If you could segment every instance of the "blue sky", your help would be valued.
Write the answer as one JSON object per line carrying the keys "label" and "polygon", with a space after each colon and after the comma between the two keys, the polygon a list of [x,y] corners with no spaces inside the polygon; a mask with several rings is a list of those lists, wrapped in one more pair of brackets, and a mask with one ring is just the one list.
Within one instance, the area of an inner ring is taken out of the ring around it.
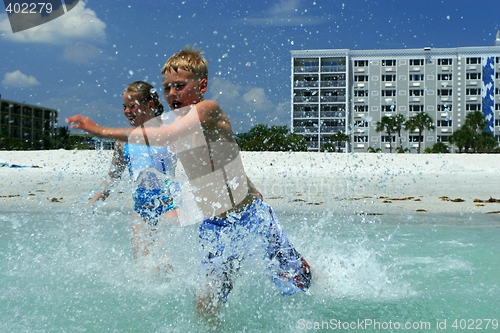
{"label": "blue sky", "polygon": [[188,0],[166,1],[112,0],[88,0],[79,2],[77,6],[64,15],[38,27],[13,34],[3,6],[0,16],[0,94],[6,99],[54,108],[60,110],[59,125],[64,126],[64,118],[77,113],[87,115],[106,126],[124,126],[128,124],[122,113],[121,91],[127,84],[137,80],[147,80],[161,90],[161,68],[170,55],[187,45],[194,45],[202,50],[209,61],[209,89],[205,97],[217,101],[227,113],[236,131],[246,131],[256,124],[290,125],[290,51],[304,49],[392,49],[436,47],[492,46],[500,26],[500,0],[443,0],[386,0],[382,1],[364,0],[337,1],[333,0],[234,1]]}

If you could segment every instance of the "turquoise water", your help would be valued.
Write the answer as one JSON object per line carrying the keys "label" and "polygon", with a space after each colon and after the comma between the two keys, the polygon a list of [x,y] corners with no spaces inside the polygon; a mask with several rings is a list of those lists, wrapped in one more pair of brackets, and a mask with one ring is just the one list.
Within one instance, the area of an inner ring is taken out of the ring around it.
{"label": "turquoise water", "polygon": [[[500,332],[498,325],[500,301],[500,229],[497,216],[480,214],[471,215],[359,216],[345,216],[337,212],[315,212],[306,210],[293,213],[278,209],[277,213],[293,243],[314,268],[315,280],[310,292],[282,297],[263,273],[257,261],[250,261],[242,269],[233,291],[220,313],[219,327],[213,327],[196,315],[195,300],[198,262],[196,225],[184,228],[170,227],[158,249],[160,255],[148,262],[134,263],[130,241],[130,210],[103,209],[99,214],[85,214],[67,209],[29,212],[13,211],[0,213],[0,332],[205,332],[210,331],[235,332],[301,332],[308,331],[395,332],[403,330],[405,324],[414,332],[436,332],[446,324],[446,331],[460,331],[470,325],[484,332]],[[162,253],[169,253],[174,272],[166,273],[160,269]]]}

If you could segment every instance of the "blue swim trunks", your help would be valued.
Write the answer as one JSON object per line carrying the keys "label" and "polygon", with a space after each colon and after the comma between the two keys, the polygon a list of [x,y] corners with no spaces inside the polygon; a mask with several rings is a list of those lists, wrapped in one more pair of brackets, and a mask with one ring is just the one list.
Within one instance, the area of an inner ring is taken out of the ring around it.
{"label": "blue swim trunks", "polygon": [[233,286],[233,280],[244,258],[249,257],[256,253],[264,253],[264,258],[271,262],[277,260],[277,265],[270,265],[270,277],[283,295],[288,295],[307,290],[311,282],[311,272],[307,263],[290,243],[272,208],[261,200],[257,199],[243,211],[224,219],[205,219],[200,228],[200,245],[202,253],[202,264],[206,275],[211,281],[216,293],[221,301],[225,301]]}
{"label": "blue swim trunks", "polygon": [[172,198],[171,198],[165,194],[165,191],[158,189],[151,190],[147,190],[143,188],[137,188],[133,196],[135,204],[133,210],[140,214],[151,226],[156,226],[161,216],[170,210],[175,208]]}

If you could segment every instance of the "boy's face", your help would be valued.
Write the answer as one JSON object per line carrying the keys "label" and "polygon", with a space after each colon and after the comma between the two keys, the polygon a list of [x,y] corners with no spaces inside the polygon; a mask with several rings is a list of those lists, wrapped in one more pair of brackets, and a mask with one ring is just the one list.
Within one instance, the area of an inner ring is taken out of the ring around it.
{"label": "boy's face", "polygon": [[125,92],[123,95],[123,99],[124,115],[128,120],[131,126],[139,126],[154,117],[154,101],[149,101],[151,102],[147,104],[153,104],[153,108],[151,108],[151,105],[144,105],[140,103],[139,93],[135,92]]}
{"label": "boy's face", "polygon": [[173,70],[169,72],[165,72],[163,76],[163,85],[165,98],[170,108],[174,111],[183,107],[188,107],[203,100],[203,96],[207,89],[207,80],[203,79],[199,80],[194,73],[183,69],[178,69],[177,72]]}

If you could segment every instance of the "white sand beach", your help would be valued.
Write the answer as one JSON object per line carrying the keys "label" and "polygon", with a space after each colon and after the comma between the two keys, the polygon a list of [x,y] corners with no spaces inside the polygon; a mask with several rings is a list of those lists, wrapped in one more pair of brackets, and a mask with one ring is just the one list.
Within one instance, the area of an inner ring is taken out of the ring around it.
{"label": "white sand beach", "polygon": [[[500,155],[490,154],[369,154],[242,152],[245,168],[250,178],[261,192],[268,203],[279,209],[333,210],[347,214],[401,214],[413,212],[417,214],[436,213],[500,213]],[[77,205],[84,206],[92,190],[96,190],[107,173],[113,151],[76,151],[54,150],[50,151],[0,151],[0,159],[11,165],[30,166],[23,168],[0,167],[0,206],[3,210],[48,209],[54,205],[66,206]],[[125,185],[121,183],[107,201],[108,207],[132,204],[131,198]]]}

